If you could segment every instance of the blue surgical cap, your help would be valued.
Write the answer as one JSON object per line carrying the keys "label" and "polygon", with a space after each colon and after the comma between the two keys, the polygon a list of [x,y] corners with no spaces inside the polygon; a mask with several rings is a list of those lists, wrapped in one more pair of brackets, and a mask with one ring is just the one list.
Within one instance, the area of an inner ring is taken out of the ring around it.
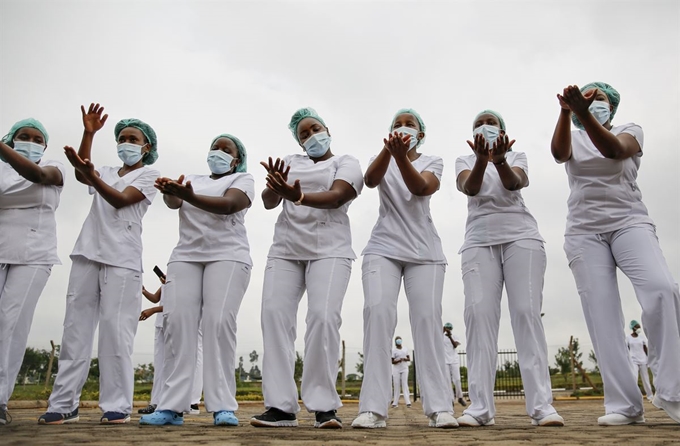
{"label": "blue surgical cap", "polygon": [[297,129],[301,121],[306,118],[312,118],[320,122],[324,127],[328,127],[327,126],[324,121],[313,108],[309,107],[305,107],[298,110],[293,114],[290,121],[288,126],[293,135],[298,143],[300,142],[297,135]]}
{"label": "blue surgical cap", "polygon": [[47,145],[49,138],[49,136],[43,125],[37,120],[33,118],[27,118],[17,122],[12,126],[10,130],[6,135],[2,137],[2,142],[6,144],[11,145],[15,135],[21,128],[25,128],[27,127],[36,129],[41,132]]}
{"label": "blue surgical cap", "polygon": [[116,125],[114,129],[114,134],[117,142],[120,132],[124,129],[130,127],[137,128],[143,133],[151,147],[150,151],[145,154],[142,160],[144,165],[150,165],[155,163],[158,158],[157,145],[157,137],[155,132],[151,126],[138,119],[130,118],[132,119],[121,119]]}
{"label": "blue surgical cap", "polygon": [[232,135],[226,133],[217,136],[213,139],[211,144],[211,148],[218,139],[223,138],[227,138],[231,140],[237,146],[239,157],[239,163],[236,167],[235,172],[247,172],[247,153],[245,147],[241,141],[236,137]]}
{"label": "blue surgical cap", "polygon": [[629,325],[630,329],[632,329],[636,326],[639,325],[638,321],[634,320],[631,320],[630,324]]}
{"label": "blue surgical cap", "polygon": [[505,123],[503,118],[499,113],[489,109],[487,109],[477,114],[473,121],[473,131],[475,127],[474,128],[475,123],[480,116],[486,114],[490,114],[496,117],[498,120],[500,124],[500,129],[502,130],[506,130]]}
{"label": "blue surgical cap", "polygon": [[[610,116],[610,122],[612,121],[615,115],[619,105],[620,101],[620,96],[619,92],[610,85],[602,82],[593,82],[581,87],[580,91],[583,93],[589,90],[597,89],[605,93],[609,101],[612,106],[612,110]],[[583,125],[578,119],[575,114],[572,113],[572,121],[576,127],[582,130],[584,129]]]}
{"label": "blue surgical cap", "polygon": [[448,329],[452,329],[453,327],[453,325],[449,322],[448,322],[444,324],[444,328]]}
{"label": "blue surgical cap", "polygon": [[[389,131],[392,132],[394,124],[398,116],[402,114],[410,114],[414,116],[418,122],[420,127],[420,131],[425,134],[426,132],[426,127],[419,113],[413,109],[409,108],[402,108],[396,112],[391,122]],[[427,136],[423,136],[423,138],[418,142],[417,146],[424,144],[425,138]]]}

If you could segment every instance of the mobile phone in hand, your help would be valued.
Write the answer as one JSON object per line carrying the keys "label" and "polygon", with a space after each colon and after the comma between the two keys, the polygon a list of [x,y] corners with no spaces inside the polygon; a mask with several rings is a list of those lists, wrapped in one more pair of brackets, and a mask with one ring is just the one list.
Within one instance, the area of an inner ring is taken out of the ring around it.
{"label": "mobile phone in hand", "polygon": [[166,277],[164,273],[162,271],[158,266],[154,266],[154,270],[153,268],[154,273],[158,276],[159,279],[165,279]]}

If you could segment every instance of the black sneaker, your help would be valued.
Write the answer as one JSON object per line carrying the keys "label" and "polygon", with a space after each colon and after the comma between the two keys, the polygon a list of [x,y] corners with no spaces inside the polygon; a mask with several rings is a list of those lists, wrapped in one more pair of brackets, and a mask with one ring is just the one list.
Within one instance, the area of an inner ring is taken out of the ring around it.
{"label": "black sneaker", "polygon": [[3,425],[10,424],[12,420],[12,418],[9,413],[6,409],[0,409],[0,425]]}
{"label": "black sneaker", "polygon": [[316,420],[314,427],[322,429],[342,429],[342,422],[336,415],[336,410],[324,412],[315,412],[315,416]]}
{"label": "black sneaker", "polygon": [[139,415],[140,414],[151,414],[151,413],[155,412],[157,406],[152,404],[150,404],[146,407],[138,410]]}
{"label": "black sneaker", "polygon": [[39,417],[38,424],[46,424],[53,425],[74,423],[79,421],[78,408],[77,408],[72,412],[64,414],[60,413],[47,412]]}
{"label": "black sneaker", "polygon": [[260,415],[256,415],[250,419],[250,425],[257,427],[294,427],[298,426],[298,422],[296,418],[295,414],[284,412],[276,408],[271,408]]}
{"label": "black sneaker", "polygon": [[467,405],[464,400],[463,398],[459,398],[458,401],[458,403],[464,407],[468,406]]}

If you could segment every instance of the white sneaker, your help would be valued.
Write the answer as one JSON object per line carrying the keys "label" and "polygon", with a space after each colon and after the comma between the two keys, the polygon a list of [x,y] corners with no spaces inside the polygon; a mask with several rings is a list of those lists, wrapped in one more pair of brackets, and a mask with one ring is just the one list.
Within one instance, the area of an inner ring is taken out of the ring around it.
{"label": "white sneaker", "polygon": [[674,402],[668,401],[661,399],[656,393],[652,402],[655,407],[662,409],[676,422],[680,423],[680,402]]}
{"label": "white sneaker", "polygon": [[538,420],[532,418],[532,426],[564,426],[564,420],[559,414],[555,413]]}
{"label": "white sneaker", "polygon": [[635,417],[628,417],[624,415],[616,413],[612,413],[598,418],[598,424],[601,426],[616,426],[636,424],[641,424],[645,423],[645,419],[643,415]]}
{"label": "white sneaker", "polygon": [[386,428],[386,418],[372,412],[363,412],[352,422],[351,426],[354,428],[362,428],[369,429],[382,428]]}
{"label": "white sneaker", "polygon": [[446,429],[455,428],[459,427],[458,421],[454,418],[452,413],[448,412],[437,412],[430,416],[429,427],[442,428]]}
{"label": "white sneaker", "polygon": [[459,426],[464,427],[474,427],[487,426],[491,426],[495,425],[494,417],[485,423],[481,423],[475,418],[469,415],[465,414],[457,419]]}

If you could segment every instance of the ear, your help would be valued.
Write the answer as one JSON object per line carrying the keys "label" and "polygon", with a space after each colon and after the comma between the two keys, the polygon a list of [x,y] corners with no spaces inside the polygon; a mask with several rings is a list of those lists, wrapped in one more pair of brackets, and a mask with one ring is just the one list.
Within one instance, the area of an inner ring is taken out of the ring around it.
{"label": "ear", "polygon": [[422,140],[425,136],[424,132],[420,131],[422,132],[419,132],[417,136],[418,140]]}

